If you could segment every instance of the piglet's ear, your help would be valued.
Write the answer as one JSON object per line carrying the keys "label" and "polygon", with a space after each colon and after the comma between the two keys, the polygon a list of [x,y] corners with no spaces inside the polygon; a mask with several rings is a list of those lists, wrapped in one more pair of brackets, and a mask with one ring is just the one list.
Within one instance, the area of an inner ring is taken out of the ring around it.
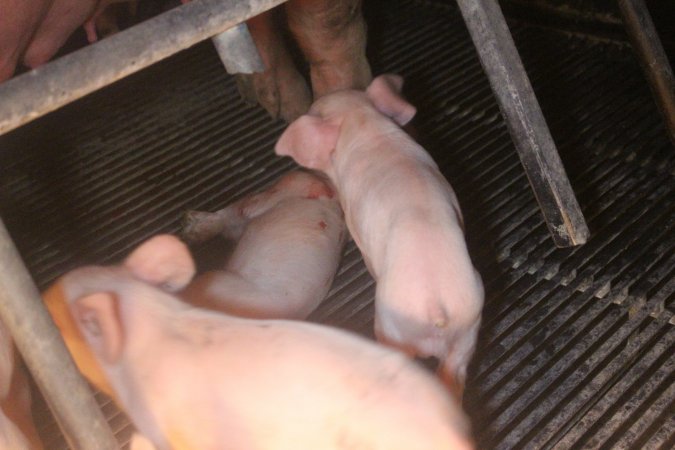
{"label": "piglet's ear", "polygon": [[386,74],[379,76],[372,81],[366,92],[368,96],[381,113],[391,118],[401,126],[405,125],[413,118],[416,113],[416,108],[405,100],[400,94],[403,84],[403,79],[400,75]]}
{"label": "piglet's ear", "polygon": [[130,270],[134,276],[153,285],[161,288],[169,292],[176,292],[185,287],[192,279],[196,271],[193,259],[186,245],[176,237],[168,234],[153,237],[143,243],[132,252],[124,262],[124,266]]}
{"label": "piglet's ear", "polygon": [[339,131],[338,126],[319,117],[310,115],[303,115],[288,126],[278,141],[275,147],[276,154],[282,156],[290,156],[299,164],[310,169],[326,170],[330,164],[330,157],[337,143]]}
{"label": "piglet's ear", "polygon": [[85,377],[100,390],[109,396],[114,398],[114,393],[108,382],[106,377],[103,372],[97,359],[94,355],[91,348],[88,344],[66,300],[65,294],[63,290],[63,283],[59,281],[53,285],[43,293],[44,302],[60,332],[76,364]]}
{"label": "piglet's ear", "polygon": [[115,364],[121,356],[124,343],[124,331],[120,320],[117,301],[117,297],[113,294],[108,292],[101,292],[84,296],[76,300],[71,306],[74,318],[92,349],[101,361],[110,364]]}

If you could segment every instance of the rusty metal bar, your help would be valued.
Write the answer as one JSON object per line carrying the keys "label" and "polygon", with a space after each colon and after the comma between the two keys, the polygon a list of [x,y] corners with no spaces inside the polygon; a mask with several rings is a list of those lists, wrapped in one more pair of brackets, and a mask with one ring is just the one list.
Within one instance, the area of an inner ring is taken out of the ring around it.
{"label": "rusty metal bar", "polygon": [[283,2],[285,0],[195,0],[100,41],[0,84],[0,135],[7,132],[126,76],[138,71],[175,53],[222,32]]}
{"label": "rusty metal bar", "polygon": [[589,231],[530,83],[497,0],[456,0],[479,56],[483,68],[486,73],[531,185],[556,246],[566,247],[585,243],[589,235]]}
{"label": "rusty metal bar", "polygon": [[246,24],[241,23],[212,38],[212,40],[221,60],[229,74],[236,74],[240,73],[249,74],[256,72],[264,72],[265,68],[264,64]]}
{"label": "rusty metal bar", "polygon": [[119,449],[119,446],[94,398],[90,389],[78,371],[57,329],[43,304],[42,299],[28,272],[1,219],[0,220],[0,300],[0,318],[6,326],[55,416],[71,448],[78,450],[100,449],[105,450]]}
{"label": "rusty metal bar", "polygon": [[671,141],[675,146],[675,77],[655,28],[647,7],[643,0],[618,0],[625,25],[631,38],[634,50],[637,54],[649,82],[658,107],[663,117]]}

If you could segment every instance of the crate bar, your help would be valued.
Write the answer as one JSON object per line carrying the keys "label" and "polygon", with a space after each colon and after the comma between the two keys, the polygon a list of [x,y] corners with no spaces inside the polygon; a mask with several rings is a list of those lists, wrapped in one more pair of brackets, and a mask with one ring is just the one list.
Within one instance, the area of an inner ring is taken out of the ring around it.
{"label": "crate bar", "polygon": [[0,220],[0,302],[0,319],[5,324],[64,433],[69,445],[76,450],[88,450],[92,449],[111,450],[120,448],[93,396],[91,390],[79,373],[44,305],[40,294],[29,274],[1,219]]}
{"label": "crate bar", "polygon": [[457,0],[459,7],[495,96],[531,185],[556,245],[560,247],[579,245],[585,243],[589,235],[589,231],[528,78],[500,8],[496,0]]}
{"label": "crate bar", "polygon": [[634,50],[637,54],[649,82],[656,101],[664,120],[670,140],[675,146],[675,77],[655,28],[647,7],[643,0],[620,0],[619,3],[623,19],[632,42]]}
{"label": "crate bar", "polygon": [[212,41],[228,74],[250,74],[258,72],[264,72],[265,68],[264,64],[246,24],[247,23],[241,23],[213,37]]}
{"label": "crate bar", "polygon": [[157,16],[115,35],[109,37],[0,84],[0,135],[5,133],[77,99],[206,39],[216,35],[242,22],[283,2],[285,0],[196,0]]}

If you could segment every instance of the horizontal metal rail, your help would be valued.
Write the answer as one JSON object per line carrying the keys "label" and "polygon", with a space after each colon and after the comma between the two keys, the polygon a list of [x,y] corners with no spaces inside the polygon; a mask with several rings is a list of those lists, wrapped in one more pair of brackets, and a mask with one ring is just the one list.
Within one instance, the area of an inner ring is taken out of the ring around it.
{"label": "horizontal metal rail", "polygon": [[206,39],[216,35],[285,1],[283,0],[196,0],[155,17],[115,35],[109,37],[0,84],[0,135],[5,133],[77,99]]}

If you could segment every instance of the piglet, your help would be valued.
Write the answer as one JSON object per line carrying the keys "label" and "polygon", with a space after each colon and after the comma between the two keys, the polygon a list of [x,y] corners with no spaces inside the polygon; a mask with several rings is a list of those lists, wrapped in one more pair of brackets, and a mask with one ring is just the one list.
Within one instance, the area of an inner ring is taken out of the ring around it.
{"label": "piglet", "polygon": [[[57,282],[76,325],[84,336],[112,387],[119,402],[141,433],[158,449],[326,449],[363,448],[388,450],[405,449],[471,449],[466,421],[455,401],[437,381],[402,354],[343,331],[305,322],[245,319],[189,306],[170,293],[142,280],[129,268],[122,266],[101,267],[91,266],[73,270]],[[172,272],[175,263],[181,272],[189,263],[180,260],[185,254],[181,252],[157,261],[166,270],[165,279],[181,278]],[[138,448],[150,448],[144,441]]]}
{"label": "piglet", "polygon": [[[176,292],[182,289],[191,281],[195,274],[196,268],[188,248],[183,242],[171,235],[157,235],[147,240],[127,256],[122,265],[134,273],[137,279],[153,285],[167,292]],[[99,390],[114,400],[116,396],[97,360],[84,338],[72,315],[66,300],[63,283],[57,281],[42,293],[44,303],[60,333],[80,372]]]}
{"label": "piglet", "polygon": [[[216,309],[239,316],[257,318],[305,319],[327,295],[337,269],[345,240],[346,230],[341,208],[330,182],[321,175],[302,171],[293,171],[283,176],[267,190],[244,198],[215,213],[191,212],[187,214],[183,234],[188,241],[199,242],[219,234],[238,243],[222,270],[211,271],[198,276],[179,296],[194,305]],[[142,259],[150,259],[161,251],[147,244],[137,250],[127,263],[140,266]],[[137,268],[134,272],[142,274],[156,264],[151,264]]]}
{"label": "piglet", "polygon": [[27,378],[19,364],[11,336],[2,322],[0,322],[0,449],[15,450],[43,449],[31,416],[31,394]]}
{"label": "piglet", "polygon": [[276,145],[277,155],[289,155],[301,165],[326,172],[337,188],[349,231],[362,252],[366,264],[376,281],[375,332],[378,339],[413,354],[440,358],[439,372],[443,379],[460,393],[463,387],[468,363],[475,347],[484,296],[481,278],[473,266],[465,243],[461,213],[456,196],[430,155],[401,129],[415,115],[415,109],[399,95],[403,79],[394,75],[384,75],[374,79],[365,92],[347,90],[331,94],[316,101],[308,112],[289,126]]}
{"label": "piglet", "polygon": [[[245,198],[215,213],[193,211],[187,214],[184,229],[185,237],[194,242],[201,242],[219,235],[238,243],[223,269],[202,274],[193,280],[196,268],[188,247],[180,240],[171,235],[161,234],[148,239],[130,253],[122,263],[136,278],[170,293],[175,293],[190,303],[243,316],[262,318],[304,318],[320,303],[328,291],[338,264],[346,232],[343,216],[329,181],[318,175],[303,171],[295,171],[285,175],[267,190]],[[63,338],[79,369],[97,389],[116,400],[116,396],[75,322],[66,303],[62,283],[56,282],[43,293],[44,302]]]}

